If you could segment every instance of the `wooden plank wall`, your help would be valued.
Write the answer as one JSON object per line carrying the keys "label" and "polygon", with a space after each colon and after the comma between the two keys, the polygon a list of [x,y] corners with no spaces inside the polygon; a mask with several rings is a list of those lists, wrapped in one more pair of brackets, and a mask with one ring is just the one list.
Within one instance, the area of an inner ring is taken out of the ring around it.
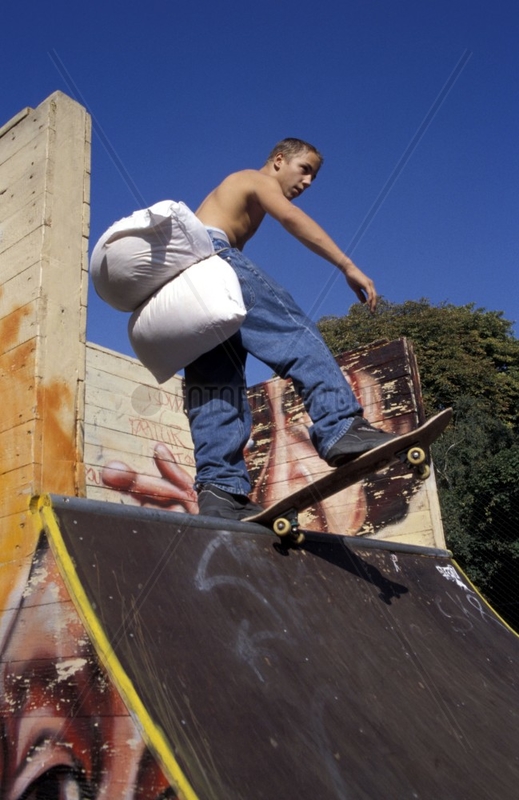
{"label": "wooden plank wall", "polygon": [[25,108],[0,128],[0,376],[3,388],[0,427],[0,610],[17,606],[18,577],[28,575],[36,543],[31,525],[26,524],[30,495],[46,491],[78,493],[84,489],[77,465],[82,465],[82,443],[78,418],[83,415],[84,358],[86,319],[86,285],[90,150],[90,119],[83,108],[58,91],[35,109]]}
{"label": "wooden plank wall", "polygon": [[[434,474],[425,482],[415,480],[399,462],[384,471],[351,487],[320,503],[302,515],[303,524],[310,529],[326,532],[362,535],[426,546],[445,547]],[[286,494],[288,485],[295,487],[329,471],[328,467],[316,454],[309,440],[308,429],[310,421],[290,382],[273,380],[251,389],[251,395],[255,424],[249,460],[249,468],[256,485],[256,499],[262,503],[272,502]],[[361,404],[367,420],[386,430],[402,433],[415,427],[424,419],[417,365],[411,346],[404,338],[393,342],[380,342],[342,355],[337,360]]]}
{"label": "wooden plank wall", "polygon": [[[160,388],[150,374],[135,360],[90,344],[87,348],[85,432],[86,491],[89,498],[197,513],[196,497],[191,489],[195,470],[188,424],[183,409],[183,385],[179,375]],[[302,516],[303,524],[312,530],[353,535],[367,535],[427,546],[445,547],[434,477],[423,483],[409,476],[402,465],[396,464],[386,471],[322,502]],[[274,379],[249,389],[254,423],[247,461],[254,487],[253,498],[264,504],[284,496],[295,487],[327,472],[329,468],[316,454],[309,440],[308,429],[310,422],[290,382]],[[418,372],[410,344],[404,339],[392,343],[382,342],[342,356],[338,361],[364,407],[366,418],[388,430],[403,432],[416,426],[423,418]]]}
{"label": "wooden plank wall", "polygon": [[83,459],[78,414],[82,415],[85,341],[89,171],[90,167],[90,120],[84,109],[61,93],[56,93],[35,110],[26,109],[0,129],[0,192],[2,199],[0,250],[0,375],[4,386],[9,388],[3,395],[3,413],[0,425],[0,518],[26,508],[28,494],[50,489],[78,493],[81,482],[76,469]]}
{"label": "wooden plank wall", "polygon": [[87,347],[86,372],[85,439],[85,469],[87,498],[182,510],[197,512],[196,497],[192,488],[194,473],[193,446],[184,409],[182,379],[177,375],[162,386],[157,385],[153,377],[137,360],[89,343]]}
{"label": "wooden plank wall", "polygon": [[0,128],[0,372],[3,387],[0,426],[0,737],[3,745],[0,760],[0,797],[102,796],[116,800],[137,796],[147,800],[160,796],[169,784],[144,744],[137,727],[106,677],[58,573],[53,557],[30,520],[29,504],[32,496],[46,492],[84,495],[83,437],[91,123],[84,108],[58,91],[35,109],[26,108]]}

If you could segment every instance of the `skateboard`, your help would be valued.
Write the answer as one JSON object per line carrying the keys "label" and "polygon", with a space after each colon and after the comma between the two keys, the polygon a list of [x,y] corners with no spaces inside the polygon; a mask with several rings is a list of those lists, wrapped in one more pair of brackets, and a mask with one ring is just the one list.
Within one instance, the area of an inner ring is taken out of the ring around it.
{"label": "skateboard", "polygon": [[272,504],[261,512],[249,517],[245,521],[264,525],[272,529],[274,533],[291,544],[300,545],[304,540],[304,534],[299,530],[298,513],[350,486],[379,470],[384,468],[393,461],[400,460],[408,465],[420,479],[425,480],[430,474],[427,449],[441,434],[447,426],[452,416],[452,409],[449,408],[432,417],[416,429],[397,436],[392,440],[354,457],[348,462]]}

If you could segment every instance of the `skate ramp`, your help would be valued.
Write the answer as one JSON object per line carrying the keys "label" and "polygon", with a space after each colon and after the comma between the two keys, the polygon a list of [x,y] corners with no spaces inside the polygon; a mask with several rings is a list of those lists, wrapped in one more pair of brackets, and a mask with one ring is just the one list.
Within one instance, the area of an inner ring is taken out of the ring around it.
{"label": "skate ramp", "polygon": [[102,660],[167,773],[185,797],[246,800],[414,798],[436,800],[440,797],[515,800],[519,783],[519,638],[494,614],[444,551],[310,533],[302,548],[286,549],[265,528],[239,523],[226,523],[186,515],[54,496],[40,503],[40,515],[63,575]]}

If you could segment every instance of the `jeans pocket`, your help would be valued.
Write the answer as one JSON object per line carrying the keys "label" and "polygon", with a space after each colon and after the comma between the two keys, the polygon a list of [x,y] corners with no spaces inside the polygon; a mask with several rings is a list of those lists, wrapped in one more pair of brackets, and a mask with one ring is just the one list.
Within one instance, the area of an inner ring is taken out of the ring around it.
{"label": "jeans pocket", "polygon": [[242,270],[236,268],[230,259],[227,259],[235,271],[239,281],[244,305],[247,311],[254,307],[256,300],[256,294],[252,286],[244,276]]}

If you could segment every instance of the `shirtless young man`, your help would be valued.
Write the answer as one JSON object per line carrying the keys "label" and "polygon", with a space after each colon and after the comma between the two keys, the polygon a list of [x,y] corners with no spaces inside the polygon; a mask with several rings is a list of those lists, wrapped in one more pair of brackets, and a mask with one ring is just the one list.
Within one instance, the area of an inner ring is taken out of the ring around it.
{"label": "shirtless young man", "polygon": [[242,451],[250,437],[251,415],[246,395],[245,368],[247,352],[264,362],[282,378],[291,378],[312,421],[310,437],[319,455],[330,465],[337,466],[353,456],[379,445],[393,436],[373,427],[362,418],[362,410],[315,325],[300,309],[288,292],[242,254],[243,247],[256,232],[267,213],[307,247],[339,268],[358,299],[374,311],[377,297],[373,283],[340,249],[318,224],[291,202],[311,185],[322,165],[322,157],[315,147],[299,139],[286,139],[277,144],[260,170],[244,170],[230,175],[203,201],[196,214],[209,231],[217,253],[231,264],[239,279],[248,315],[238,333],[185,368],[187,409],[194,444],[197,470],[196,483],[201,514],[240,519],[260,510],[247,498],[251,487]]}

